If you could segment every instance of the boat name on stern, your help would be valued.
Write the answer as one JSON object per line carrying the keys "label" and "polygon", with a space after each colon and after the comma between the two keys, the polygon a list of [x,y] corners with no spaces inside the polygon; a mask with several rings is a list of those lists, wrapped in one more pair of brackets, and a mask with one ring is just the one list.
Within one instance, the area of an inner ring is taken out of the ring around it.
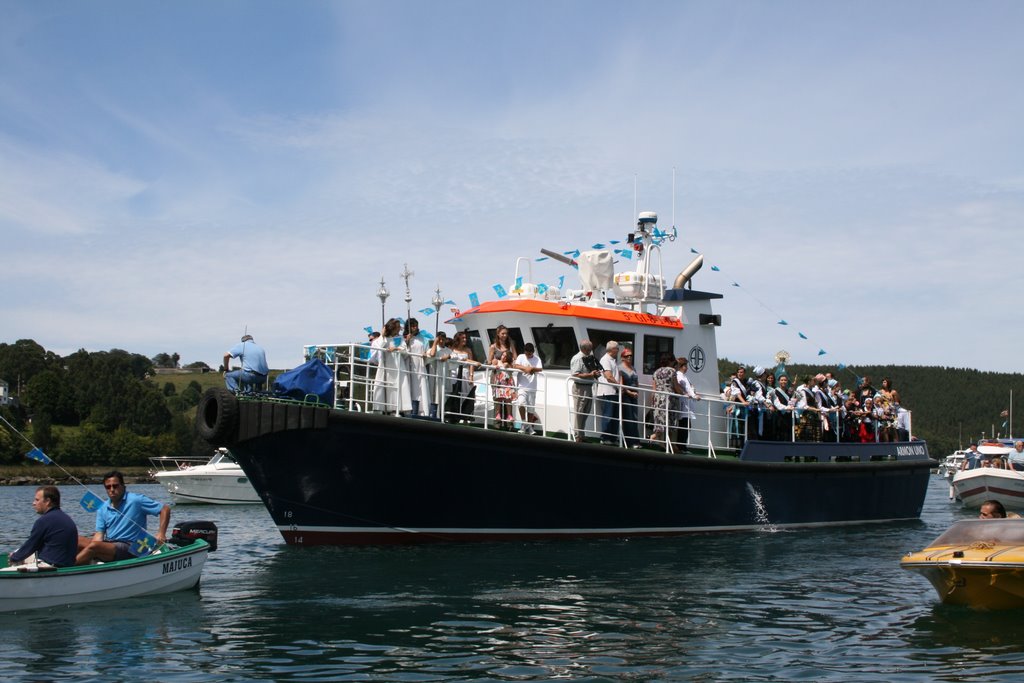
{"label": "boat name on stern", "polygon": [[192,567],[192,556],[186,557],[168,561],[163,563],[162,570],[162,574],[172,573],[184,569]]}
{"label": "boat name on stern", "polygon": [[922,445],[909,445],[905,446],[897,446],[897,455],[901,456],[922,455],[926,455],[926,448]]}

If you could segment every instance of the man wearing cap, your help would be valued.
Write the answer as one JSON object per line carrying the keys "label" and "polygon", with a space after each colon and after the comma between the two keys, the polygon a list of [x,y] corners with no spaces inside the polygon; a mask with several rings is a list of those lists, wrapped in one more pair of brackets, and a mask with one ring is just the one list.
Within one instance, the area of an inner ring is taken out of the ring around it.
{"label": "man wearing cap", "polygon": [[[257,386],[264,385],[267,379],[268,367],[265,352],[261,347],[254,342],[251,335],[245,334],[240,341],[225,354],[223,361],[226,387],[233,392]],[[231,358],[240,358],[242,368],[228,371]]]}

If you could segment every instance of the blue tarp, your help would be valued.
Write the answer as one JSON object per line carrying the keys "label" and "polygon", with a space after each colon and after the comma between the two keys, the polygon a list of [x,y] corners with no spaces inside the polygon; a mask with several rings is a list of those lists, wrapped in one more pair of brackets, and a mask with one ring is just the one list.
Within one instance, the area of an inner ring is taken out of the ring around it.
{"label": "blue tarp", "polygon": [[330,406],[334,403],[333,373],[319,358],[313,358],[304,364],[283,373],[277,377],[273,384],[273,393],[278,396],[300,400],[304,400],[310,395],[314,395],[323,403]]}

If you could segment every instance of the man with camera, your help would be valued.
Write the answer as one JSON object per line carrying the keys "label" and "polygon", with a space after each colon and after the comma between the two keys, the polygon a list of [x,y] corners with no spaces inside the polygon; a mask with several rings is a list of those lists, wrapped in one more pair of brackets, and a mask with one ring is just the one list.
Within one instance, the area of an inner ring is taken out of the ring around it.
{"label": "man with camera", "polygon": [[583,340],[580,344],[580,351],[570,360],[570,372],[574,380],[573,389],[575,426],[574,435],[574,440],[581,443],[584,439],[584,434],[587,420],[592,411],[594,382],[601,374],[601,368],[593,352],[593,344],[588,340]]}

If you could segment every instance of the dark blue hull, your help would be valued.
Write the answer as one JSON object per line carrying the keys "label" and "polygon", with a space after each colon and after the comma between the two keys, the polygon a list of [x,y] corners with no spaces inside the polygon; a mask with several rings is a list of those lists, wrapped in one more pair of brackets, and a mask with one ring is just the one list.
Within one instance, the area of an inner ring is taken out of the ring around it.
{"label": "dark blue hull", "polygon": [[693,532],[862,523],[918,519],[933,463],[924,444],[785,444],[758,442],[748,444],[740,459],[667,454],[650,450],[632,450],[417,420],[251,401],[239,403],[234,421],[213,440],[229,447],[266,505],[287,542],[302,545],[406,543],[445,541],[684,534]]}

